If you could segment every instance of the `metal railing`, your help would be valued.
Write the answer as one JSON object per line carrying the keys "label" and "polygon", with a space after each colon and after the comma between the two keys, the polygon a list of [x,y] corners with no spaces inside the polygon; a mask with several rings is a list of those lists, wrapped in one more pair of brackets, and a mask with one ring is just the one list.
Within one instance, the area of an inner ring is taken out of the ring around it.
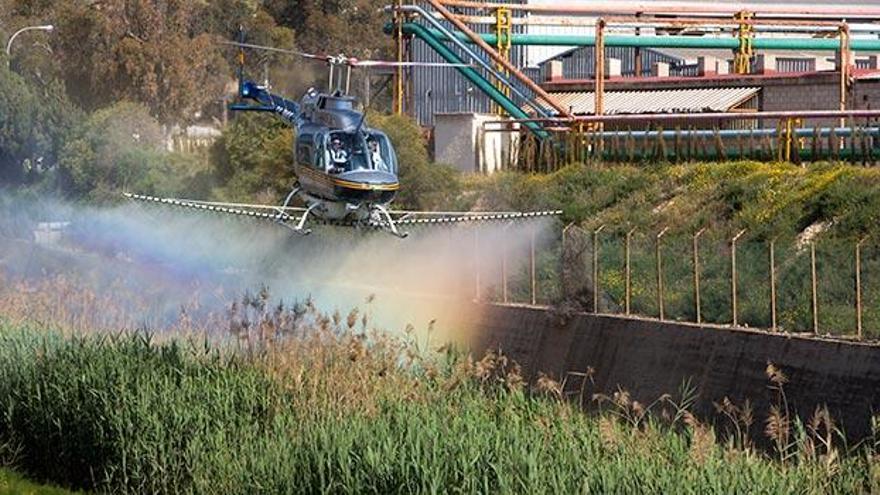
{"label": "metal railing", "polygon": [[[624,129],[599,131],[591,129],[588,122],[557,133],[553,141],[543,141],[529,135],[522,135],[512,141],[511,150],[505,151],[481,149],[481,160],[495,162],[500,169],[534,172],[551,172],[573,163],[677,163],[702,161],[754,160],[799,163],[827,160],[839,160],[866,165],[876,164],[880,158],[880,128],[874,123],[844,127],[800,127],[800,120],[786,118],[779,121],[777,126],[761,128],[719,129],[681,128],[667,129],[656,127],[645,130]],[[498,121],[484,123],[481,134],[518,132]],[[740,119],[750,119],[753,127],[760,116],[740,115]]]}

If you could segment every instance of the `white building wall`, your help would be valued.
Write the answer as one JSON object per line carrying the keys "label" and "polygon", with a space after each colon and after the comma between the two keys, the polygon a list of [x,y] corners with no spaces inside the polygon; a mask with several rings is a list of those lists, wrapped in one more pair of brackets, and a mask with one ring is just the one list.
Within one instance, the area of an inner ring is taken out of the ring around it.
{"label": "white building wall", "polygon": [[518,152],[518,132],[483,132],[484,127],[488,129],[497,128],[499,124],[486,124],[487,121],[499,120],[498,116],[490,114],[460,113],[449,113],[434,115],[434,153],[435,161],[447,164],[467,173],[491,173],[501,170],[516,157],[511,155]]}

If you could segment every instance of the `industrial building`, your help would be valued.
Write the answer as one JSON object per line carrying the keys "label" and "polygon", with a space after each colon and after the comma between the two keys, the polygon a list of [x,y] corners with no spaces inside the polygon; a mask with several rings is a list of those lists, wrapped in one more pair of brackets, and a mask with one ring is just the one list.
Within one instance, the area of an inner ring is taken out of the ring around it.
{"label": "industrial building", "polygon": [[[637,11],[650,3],[626,2],[608,3],[584,2],[581,11],[606,11],[608,18],[585,14],[559,15],[560,10],[579,8],[580,2],[554,7],[553,2],[528,0],[485,3],[461,0],[420,0],[421,15],[410,19],[426,33],[408,39],[409,55],[414,61],[449,62],[454,55],[439,53],[445,45],[468,61],[482,63],[493,49],[511,64],[502,71],[508,78],[504,83],[484,65],[483,79],[446,68],[433,68],[412,74],[407,86],[407,109],[433,137],[435,157],[473,171],[491,172],[517,150],[513,131],[507,142],[499,137],[498,120],[509,116],[520,123],[505,129],[535,132],[540,121],[545,128],[553,118],[569,119],[586,116],[645,115],[644,121],[628,119],[625,128],[650,128],[653,114],[682,114],[681,121],[665,119],[664,128],[695,126],[710,129],[758,129],[779,127],[780,119],[744,118],[691,121],[686,115],[700,113],[744,114],[804,110],[840,111],[877,108],[880,96],[877,27],[858,10],[846,11],[857,22],[866,22],[857,28],[842,21],[844,8],[808,5],[802,13],[788,17],[785,4],[759,4],[748,7],[768,11],[773,19],[755,20],[750,12],[715,13],[732,8],[719,5],[693,7],[694,12],[715,17],[692,19],[681,13],[642,18]],[[839,117],[791,118],[787,126],[810,127],[844,125]],[[489,94],[496,88],[517,105],[512,107]],[[602,129],[624,128],[608,121]],[[620,7],[629,17],[609,13]],[[492,64],[500,71],[502,63],[493,57]],[[865,119],[859,123],[866,126],[877,119]],[[466,53],[473,50],[481,59]]]}
{"label": "industrial building", "polygon": [[[492,111],[492,100],[455,70],[443,67],[424,67],[413,72],[407,89],[410,93],[408,100],[412,106],[408,110],[422,126],[430,128],[434,126],[434,115],[444,113],[461,113],[486,114]],[[443,58],[422,39],[415,37],[410,40],[409,48],[411,61],[443,63]],[[510,49],[508,56],[512,63],[521,67],[526,65],[527,47],[517,46]],[[494,26],[487,25],[473,26],[478,33],[490,33]],[[478,12],[474,9],[462,8],[455,11],[463,15],[474,15]],[[500,0],[499,4],[523,4],[525,0]],[[429,10],[429,5],[423,1],[416,1],[416,5]],[[524,26],[515,26],[513,32],[524,33]],[[436,20],[448,28],[454,28],[446,21],[440,19]]]}
{"label": "industrial building", "polygon": [[[750,74],[734,74],[727,70],[732,61],[707,55],[691,60],[683,59],[672,64],[655,61],[649,73],[640,77],[625,74],[622,69],[625,61],[631,64],[632,60],[606,59],[605,114],[717,112],[740,111],[778,111],[803,109],[818,110],[835,110],[841,108],[840,73],[833,60],[828,61],[822,56],[781,57],[771,53],[756,55]],[[581,77],[565,77],[564,60],[554,59],[541,64],[545,78],[541,84],[565,106],[572,106],[572,113],[582,115],[593,113],[594,81],[590,72]],[[876,54],[857,58],[857,67],[850,69],[848,89],[842,100],[849,109],[875,109],[880,101],[880,72]],[[811,119],[803,125],[830,124],[834,121]]]}

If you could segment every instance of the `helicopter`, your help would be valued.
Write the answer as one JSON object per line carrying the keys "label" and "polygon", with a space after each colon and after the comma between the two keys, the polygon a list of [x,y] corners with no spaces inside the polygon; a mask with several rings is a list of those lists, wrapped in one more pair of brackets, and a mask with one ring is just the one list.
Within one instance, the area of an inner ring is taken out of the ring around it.
{"label": "helicopter", "polygon": [[[398,158],[391,141],[385,133],[368,125],[366,121],[366,111],[358,111],[354,97],[349,94],[352,67],[435,66],[454,67],[467,64],[404,62],[361,60],[341,54],[336,56],[318,55],[280,48],[246,43],[242,32],[238,41],[223,42],[238,48],[238,96],[240,101],[229,106],[232,111],[272,113],[294,129],[296,137],[293,152],[293,169],[297,181],[280,206],[217,202],[157,197],[124,193],[130,199],[246,216],[274,221],[298,234],[309,234],[312,230],[308,226],[312,223],[373,228],[403,238],[409,234],[399,227],[405,225],[511,220],[525,218],[560,215],[562,211],[526,212],[433,212],[392,210],[390,206],[401,186],[398,176]],[[326,62],[329,67],[329,87],[326,93],[310,87],[298,102],[272,92],[268,83],[259,84],[244,77],[245,49],[268,50]],[[299,200],[304,206],[292,206],[293,200]]]}

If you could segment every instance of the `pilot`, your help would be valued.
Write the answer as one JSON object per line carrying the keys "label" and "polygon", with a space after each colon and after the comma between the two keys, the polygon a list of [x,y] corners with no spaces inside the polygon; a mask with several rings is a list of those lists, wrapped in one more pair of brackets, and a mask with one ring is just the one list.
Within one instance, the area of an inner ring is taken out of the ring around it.
{"label": "pilot", "polygon": [[347,151],[343,147],[339,138],[333,138],[331,142],[330,156],[331,161],[328,172],[333,173],[339,173],[344,172],[349,160]]}
{"label": "pilot", "polygon": [[374,139],[369,139],[368,143],[370,154],[370,158],[373,165],[374,169],[379,170],[387,170],[387,166],[382,156],[379,145],[378,141]]}

